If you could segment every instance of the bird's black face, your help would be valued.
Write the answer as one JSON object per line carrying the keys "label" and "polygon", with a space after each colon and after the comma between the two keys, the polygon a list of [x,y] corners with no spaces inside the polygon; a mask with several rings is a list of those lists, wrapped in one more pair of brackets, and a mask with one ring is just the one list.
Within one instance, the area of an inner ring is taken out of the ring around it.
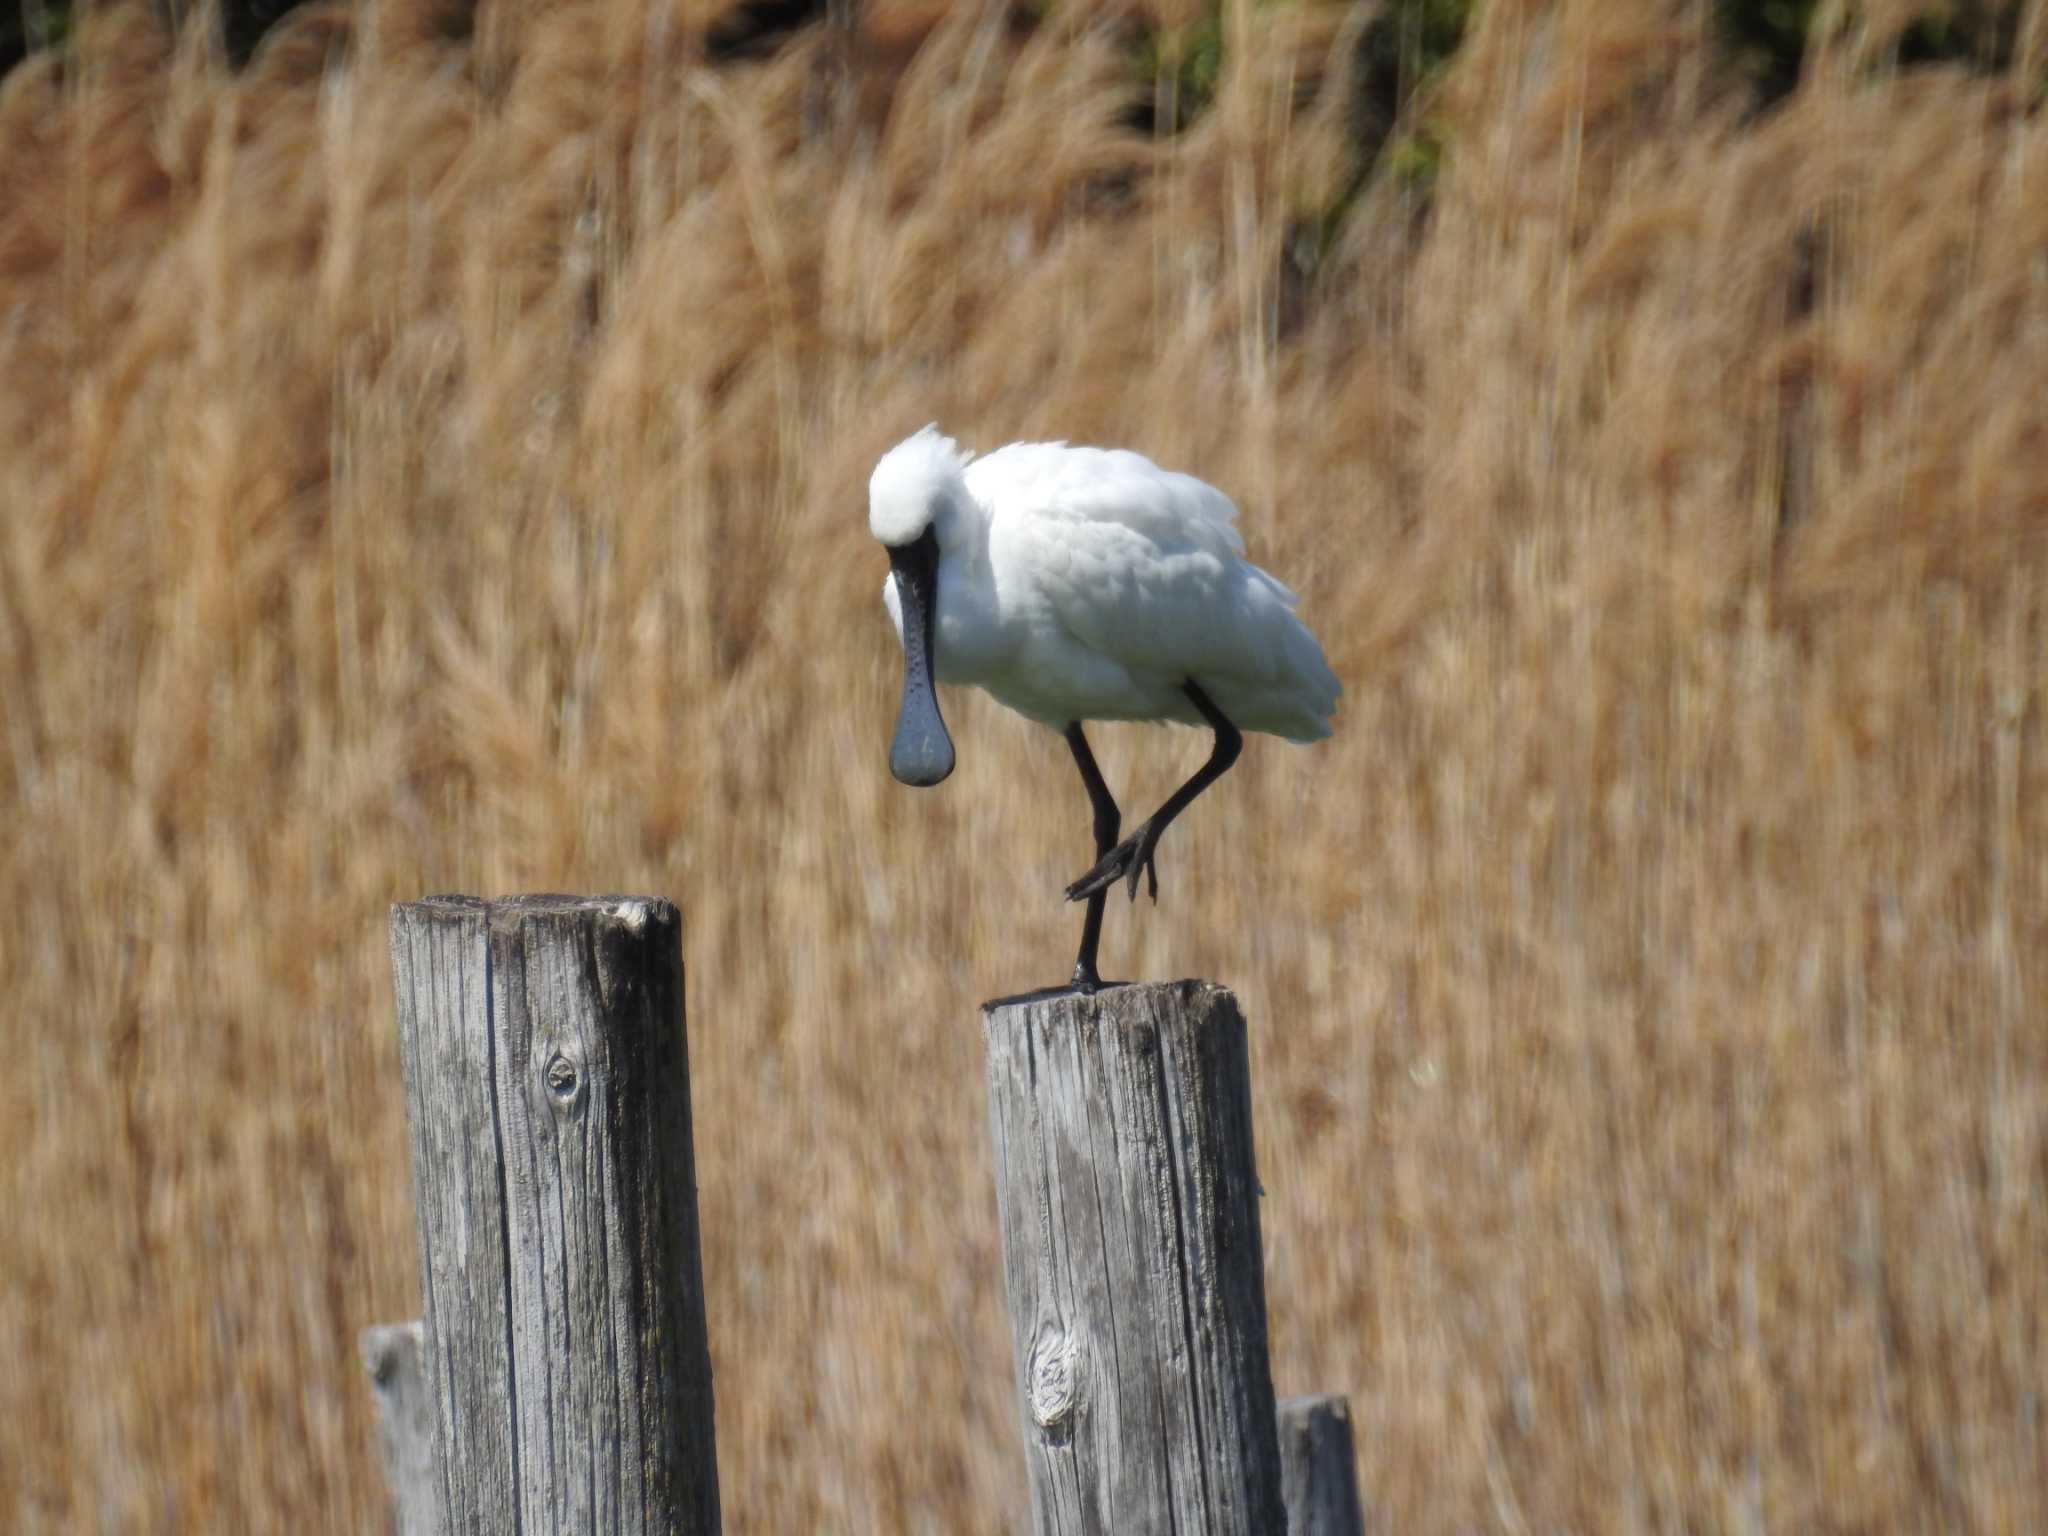
{"label": "bird's black face", "polygon": [[905,666],[902,700],[890,751],[892,775],[907,784],[926,788],[942,782],[953,770],[955,753],[938,707],[933,678],[933,650],[939,559],[936,532],[929,526],[914,542],[888,549],[900,607]]}

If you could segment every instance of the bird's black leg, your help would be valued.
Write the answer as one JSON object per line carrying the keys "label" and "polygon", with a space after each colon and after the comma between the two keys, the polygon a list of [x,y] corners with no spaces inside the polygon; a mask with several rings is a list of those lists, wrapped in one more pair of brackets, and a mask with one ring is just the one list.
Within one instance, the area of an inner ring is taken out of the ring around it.
{"label": "bird's black leg", "polygon": [[1135,900],[1139,871],[1145,871],[1151,893],[1156,901],[1157,880],[1152,861],[1162,832],[1197,796],[1232,766],[1242,748],[1242,735],[1194,680],[1184,681],[1183,690],[1216,733],[1211,756],[1197,772],[1175,792],[1133,834],[1101,857],[1094,868],[1066,889],[1069,900],[1097,899],[1121,878],[1128,882],[1130,898]]}
{"label": "bird's black leg", "polygon": [[[1104,781],[1078,721],[1070,723],[1064,733],[1091,801],[1098,858],[1115,848],[1120,830],[1121,813]],[[1092,993],[1103,985],[1097,969],[1097,952],[1107,892],[1105,888],[1089,898],[1080,947],[1072,978],[1073,988],[1084,993]]]}

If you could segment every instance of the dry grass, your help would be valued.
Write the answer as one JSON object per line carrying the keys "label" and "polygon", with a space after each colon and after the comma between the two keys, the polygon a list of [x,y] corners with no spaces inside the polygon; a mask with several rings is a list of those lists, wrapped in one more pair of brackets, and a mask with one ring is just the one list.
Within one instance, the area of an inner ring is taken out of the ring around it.
{"label": "dry grass", "polygon": [[[366,1529],[381,1503],[355,1331],[418,1308],[384,932],[386,904],[432,890],[642,889],[683,904],[725,1503],[735,1532],[1017,1530],[1020,1473],[987,1168],[976,1001],[1059,974],[1076,922],[1055,895],[1088,857],[1083,803],[1059,744],[973,697],[951,700],[962,765],[943,791],[912,794],[885,773],[893,664],[863,486],[878,449],[933,416],[980,445],[1037,434],[1132,443],[1231,488],[1257,554],[1296,582],[1349,690],[1336,741],[1308,751],[1265,742],[1167,846],[1163,905],[1111,914],[1106,968],[1228,980],[1252,1017],[1276,1382],[1352,1394],[1369,1499],[1394,1530],[2048,1530],[2048,841],[2048,131],[2038,101],[2048,14],[2029,4],[2013,78],[1886,71],[1885,43],[1913,7],[1866,5],[1781,112],[1747,121],[1715,68],[1704,2],[1492,3],[1431,107],[1449,150],[1427,222],[1392,184],[1371,193],[1313,283],[1283,277],[1285,242],[1342,178],[1342,9],[1228,7],[1221,93],[1191,133],[1156,145],[1119,130],[1130,66],[1108,20],[1070,5],[1033,33],[965,12],[877,10],[846,73],[815,34],[761,63],[708,67],[687,4],[486,5],[466,36],[428,2],[300,16],[239,79],[119,5],[0,87],[0,849],[7,1239],[0,1270],[0,1508],[15,1531]],[[1200,755],[1191,733],[1100,732],[1106,772],[1143,803]]]}

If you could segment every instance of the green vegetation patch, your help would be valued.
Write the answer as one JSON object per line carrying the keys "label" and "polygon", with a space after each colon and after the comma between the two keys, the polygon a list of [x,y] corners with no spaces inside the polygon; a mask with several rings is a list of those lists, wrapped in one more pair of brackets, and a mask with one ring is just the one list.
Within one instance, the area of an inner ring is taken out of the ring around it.
{"label": "green vegetation patch", "polygon": [[[1739,69],[1755,83],[1763,107],[1776,103],[1795,88],[1816,25],[1854,25],[1856,10],[1824,9],[1819,0],[1716,0],[1714,15],[1721,42]],[[2007,68],[2013,59],[2021,8],[2016,0],[1952,0],[1903,29],[1887,62],[1899,68],[1956,63],[1986,73]]]}
{"label": "green vegetation patch", "polygon": [[1133,74],[1148,97],[1134,115],[1134,125],[1151,134],[1176,135],[1193,123],[1213,101],[1220,79],[1223,54],[1223,30],[1220,8],[1213,8],[1194,24],[1176,29],[1148,28],[1140,37],[1133,53]]}

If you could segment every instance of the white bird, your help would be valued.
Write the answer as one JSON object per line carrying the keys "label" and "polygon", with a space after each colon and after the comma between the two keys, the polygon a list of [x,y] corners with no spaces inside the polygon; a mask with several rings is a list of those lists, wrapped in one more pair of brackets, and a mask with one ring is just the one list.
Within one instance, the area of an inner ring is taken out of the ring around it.
{"label": "white bird", "polygon": [[[906,785],[935,786],[954,768],[954,750],[939,711],[933,681],[978,685],[1005,705],[1064,734],[1091,800],[1098,863],[1066,889],[1067,899],[1089,902],[1072,985],[1085,993],[1101,987],[1096,953],[1107,891],[1123,878],[1134,900],[1141,869],[1156,901],[1155,847],[1166,826],[1236,760],[1245,730],[1306,742],[1326,738],[1341,689],[1316,640],[1295,614],[1295,594],[1245,558],[1230,498],[1194,476],[1162,469],[1136,452],[1042,443],[1016,443],[977,459],[929,425],[883,455],[871,477],[869,525],[891,560],[882,598],[905,650],[903,697],[890,752],[891,772]],[[1216,737],[1209,760],[1130,836],[1119,842],[1120,816],[1082,732],[1086,720],[1206,723]]]}

